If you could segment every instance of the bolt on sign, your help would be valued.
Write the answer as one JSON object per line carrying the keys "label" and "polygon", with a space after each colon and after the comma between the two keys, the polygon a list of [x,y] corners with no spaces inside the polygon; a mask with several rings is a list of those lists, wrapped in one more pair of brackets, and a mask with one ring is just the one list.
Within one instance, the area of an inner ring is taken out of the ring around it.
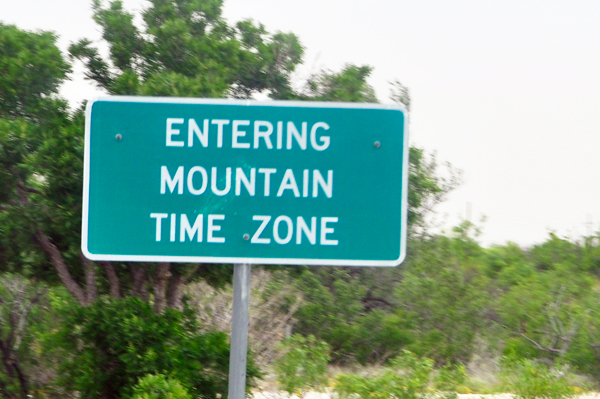
{"label": "bolt on sign", "polygon": [[82,250],[92,260],[123,261],[154,261],[365,266],[396,266],[404,260],[406,241],[408,154],[407,113],[401,106],[373,104],[225,100],[107,96],[88,102],[86,113]]}

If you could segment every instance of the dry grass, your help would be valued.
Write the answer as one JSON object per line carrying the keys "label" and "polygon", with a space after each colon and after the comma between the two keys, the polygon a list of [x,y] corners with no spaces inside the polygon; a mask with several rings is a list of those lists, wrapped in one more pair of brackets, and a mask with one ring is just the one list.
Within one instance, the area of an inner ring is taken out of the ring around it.
{"label": "dry grass", "polygon": [[[256,268],[252,270],[248,340],[250,348],[254,354],[253,359],[261,368],[265,368],[278,357],[278,344],[286,338],[294,322],[293,316],[302,302],[302,297],[289,282],[285,281],[280,274],[270,272]],[[197,314],[203,331],[222,331],[229,334],[231,328],[233,295],[231,287],[223,289],[216,289],[203,282],[186,285],[184,293],[190,300],[190,305],[197,309]],[[284,302],[289,306],[283,307]]]}

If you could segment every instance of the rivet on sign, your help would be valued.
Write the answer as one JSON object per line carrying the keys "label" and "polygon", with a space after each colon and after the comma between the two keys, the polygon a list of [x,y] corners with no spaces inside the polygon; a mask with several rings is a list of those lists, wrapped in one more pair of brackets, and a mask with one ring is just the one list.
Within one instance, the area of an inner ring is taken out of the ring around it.
{"label": "rivet on sign", "polygon": [[250,237],[249,234],[244,234],[243,237],[244,240],[249,240]]}
{"label": "rivet on sign", "polygon": [[122,139],[122,135],[121,134],[117,134],[116,136],[116,140],[121,140]]}
{"label": "rivet on sign", "polygon": [[379,148],[381,144],[380,143],[379,141],[375,141],[374,146],[375,148]]}

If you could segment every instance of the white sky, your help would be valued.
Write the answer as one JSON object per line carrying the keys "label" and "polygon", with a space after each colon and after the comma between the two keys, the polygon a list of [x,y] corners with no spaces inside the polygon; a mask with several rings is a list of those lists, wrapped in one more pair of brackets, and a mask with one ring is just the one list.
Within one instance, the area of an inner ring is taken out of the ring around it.
{"label": "white sky", "polygon": [[[411,142],[437,154],[439,160],[450,162],[464,171],[464,183],[438,210],[447,227],[458,223],[470,203],[473,222],[486,215],[481,242],[486,245],[511,241],[525,246],[542,242],[550,230],[574,239],[600,227],[600,151],[600,3],[596,0],[395,0],[227,0],[224,9],[225,17],[231,22],[251,18],[263,23],[269,31],[290,31],[296,33],[306,47],[305,66],[297,74],[303,77],[322,68],[338,70],[346,63],[367,64],[375,68],[371,81],[381,101],[386,101],[389,91],[388,82],[396,78],[410,88],[412,97]],[[91,18],[90,0],[0,0],[0,21],[31,30],[52,30],[62,37],[59,42],[63,49],[82,36],[97,40],[101,34]],[[63,94],[74,102],[92,96],[95,90],[82,82],[78,73],[63,89]],[[138,10],[145,4],[143,0],[123,0],[127,9]]]}

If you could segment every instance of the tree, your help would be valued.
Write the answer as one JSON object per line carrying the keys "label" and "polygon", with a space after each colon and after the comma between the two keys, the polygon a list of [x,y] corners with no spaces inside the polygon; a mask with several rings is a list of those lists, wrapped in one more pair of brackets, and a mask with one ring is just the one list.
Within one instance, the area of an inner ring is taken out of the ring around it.
{"label": "tree", "polygon": [[[94,19],[102,28],[104,41],[108,44],[110,55],[108,61],[102,58],[89,40],[84,39],[70,46],[70,55],[86,65],[86,77],[111,94],[211,97],[232,97],[247,98],[258,92],[267,92],[274,98],[294,98],[290,83],[290,75],[301,61],[304,50],[296,36],[290,33],[269,34],[264,27],[249,20],[240,22],[234,27],[228,25],[221,17],[222,1],[174,0],[153,0],[142,14],[145,25],[142,30],[133,24],[133,15],[124,10],[120,1],[112,1],[106,8],[100,0],[94,0]],[[231,274],[231,267],[220,267],[216,270],[209,265],[181,265],[176,268],[165,262],[154,266],[155,272],[134,264],[129,265],[131,276],[123,278],[121,271],[127,267],[102,262],[113,297],[120,297],[121,286],[131,280],[132,292],[143,298],[148,296],[144,290],[147,280],[152,282],[156,310],[181,306],[181,286],[192,278],[215,277],[220,281]]]}
{"label": "tree", "polygon": [[70,67],[55,44],[56,36],[50,32],[32,33],[23,31],[14,26],[0,23],[0,74],[2,78],[0,86],[0,117],[26,118],[36,120],[43,119],[37,114],[53,101],[47,97],[56,93],[62,81],[70,71]]}
{"label": "tree", "polygon": [[[0,65],[0,144],[0,246],[3,250],[0,259],[2,268],[40,277],[52,283],[60,281],[80,304],[86,306],[98,298],[98,288],[116,298],[129,295],[152,300],[158,313],[166,307],[181,307],[181,285],[193,278],[205,278],[209,281],[221,282],[230,276],[232,268],[206,265],[182,265],[174,268],[168,263],[149,265],[100,262],[96,264],[86,259],[79,250],[80,235],[84,121],[82,110],[69,114],[65,102],[57,98],[56,91],[71,69],[55,45],[56,37],[49,33],[29,33],[4,24],[0,28]],[[272,96],[282,98],[290,95],[289,76],[302,58],[303,48],[293,34],[278,33],[271,35],[251,21],[244,21],[231,28],[221,17],[222,1],[163,1],[155,0],[143,13],[146,29],[138,29],[133,22],[133,15],[125,11],[120,1],[112,1],[106,8],[100,0],[93,3],[95,21],[101,26],[110,53],[108,61],[102,58],[89,40],[84,39],[70,46],[71,57],[84,61],[87,77],[111,94],[128,94],[221,97],[229,95],[247,97],[258,91],[269,91]],[[97,276],[98,266],[105,272]]]}
{"label": "tree", "polygon": [[[512,285],[508,287],[498,302],[496,310],[505,329],[511,334],[504,350],[507,354],[517,358],[529,356],[551,359],[577,358],[579,353],[584,351],[583,347],[593,345],[595,339],[591,336],[586,338],[587,343],[582,342],[580,333],[594,330],[597,323],[598,297],[593,288],[594,279],[585,273],[580,262],[580,248],[575,244],[552,235],[548,241],[532,248],[528,254],[527,261],[533,271],[519,279]],[[576,344],[577,347],[574,354],[571,345]]]}
{"label": "tree", "polygon": [[222,17],[222,1],[180,0],[151,0],[149,7],[141,13],[145,24],[143,30],[134,25],[133,16],[123,8],[121,1],[111,1],[106,8],[101,0],[93,0],[94,19],[102,28],[103,38],[108,45],[110,53],[109,60],[103,60],[88,39],[81,40],[70,47],[71,56],[84,62],[87,70],[86,77],[111,94],[213,97],[225,97],[231,94],[235,97],[248,98],[255,92],[269,91],[273,97],[282,98],[290,95],[290,75],[302,60],[303,48],[295,35],[288,33],[269,34],[261,24],[257,25],[251,20],[242,21],[234,27],[228,25]]}
{"label": "tree", "polygon": [[[0,85],[2,104],[0,120],[0,246],[4,255],[0,260],[2,269],[22,272],[55,282],[59,279],[80,303],[86,304],[95,297],[95,271],[91,263],[82,258],[78,249],[82,180],[82,155],[83,144],[79,125],[83,121],[81,113],[70,118],[64,101],[56,98],[56,90],[69,71],[69,64],[64,60],[55,44],[56,37],[48,33],[28,33],[11,26],[0,25],[1,66]],[[79,285],[82,280],[87,283],[87,292]]]}
{"label": "tree", "polygon": [[[427,156],[424,150],[417,147],[411,146],[409,152],[408,224],[410,236],[419,232],[424,232],[427,226],[427,217],[432,214],[435,206],[443,202],[449,193],[461,184],[461,172],[448,163],[442,165],[447,170],[441,171],[435,155]],[[373,88],[366,82],[372,71],[371,66],[359,66],[348,64],[338,73],[325,70],[310,77],[306,83],[304,91],[299,98],[303,100],[316,101],[362,102],[378,102]],[[410,109],[411,101],[409,89],[396,80],[391,83],[390,99]]]}
{"label": "tree", "polygon": [[327,342],[331,348],[332,360],[339,362],[354,360],[354,353],[356,349],[356,322],[362,315],[363,306],[361,299],[364,294],[364,290],[359,281],[342,268],[322,268],[314,270],[306,270],[296,281],[297,289],[304,294],[304,300],[296,314],[297,323],[294,327],[294,333],[306,336],[313,335],[319,340]]}
{"label": "tree", "polygon": [[414,146],[410,148],[409,159],[409,178],[408,201],[408,221],[409,235],[413,236],[420,233],[426,233],[428,229],[428,217],[433,214],[435,207],[441,203],[447,198],[448,194],[459,186],[461,182],[461,172],[453,167],[449,162],[444,164],[446,171],[440,172],[438,163],[435,154],[428,157],[423,149]]}
{"label": "tree", "polygon": [[342,71],[338,73],[327,71],[323,71],[310,77],[306,85],[306,93],[302,98],[307,100],[322,101],[355,102],[378,102],[373,89],[366,80],[372,72],[372,68],[368,66],[364,66],[346,65]]}
{"label": "tree", "polygon": [[417,242],[418,248],[413,248],[413,257],[403,274],[402,280],[397,286],[396,297],[399,305],[397,312],[401,325],[409,335],[412,341],[407,347],[418,354],[431,357],[439,364],[462,362],[467,362],[472,353],[475,335],[485,326],[485,314],[488,306],[486,289],[487,279],[478,271],[476,267],[483,255],[483,250],[464,230],[470,226],[468,223],[455,229],[453,237],[438,236]]}
{"label": "tree", "polygon": [[[179,265],[175,267],[167,263],[149,265],[100,262],[96,264],[84,258],[79,251],[79,229],[81,213],[83,130],[83,112],[68,113],[65,102],[56,97],[56,90],[71,68],[55,46],[55,36],[46,33],[38,34],[23,32],[14,27],[1,27],[4,43],[0,97],[4,99],[0,124],[1,156],[0,187],[0,245],[4,250],[0,260],[3,268],[36,275],[52,283],[60,281],[80,304],[87,305],[97,299],[99,290],[116,298],[131,295],[153,300],[157,312],[167,307],[181,307],[181,286],[192,279],[203,278],[220,282],[229,279],[231,268],[206,265]],[[267,92],[272,98],[330,101],[376,101],[373,89],[365,82],[371,72],[371,67],[347,65],[340,73],[325,71],[310,78],[304,93],[297,93],[291,88],[291,74],[302,60],[303,48],[296,36],[290,33],[269,34],[263,26],[252,21],[243,21],[234,26],[228,25],[221,15],[222,1],[178,0],[152,0],[142,14],[144,27],[135,26],[133,15],[125,10],[120,1],[103,2],[94,0],[94,19],[102,29],[102,36],[109,49],[109,57],[105,60],[89,40],[83,39],[69,47],[71,58],[85,63],[86,77],[111,94],[221,97],[230,96],[247,98],[258,92]],[[411,149],[411,196],[410,224],[429,204],[426,199],[438,200],[452,185],[440,186],[441,180],[431,177],[435,165],[426,161],[419,150]],[[397,100],[408,101],[409,97],[406,89]],[[28,259],[27,268],[21,262]]]}

